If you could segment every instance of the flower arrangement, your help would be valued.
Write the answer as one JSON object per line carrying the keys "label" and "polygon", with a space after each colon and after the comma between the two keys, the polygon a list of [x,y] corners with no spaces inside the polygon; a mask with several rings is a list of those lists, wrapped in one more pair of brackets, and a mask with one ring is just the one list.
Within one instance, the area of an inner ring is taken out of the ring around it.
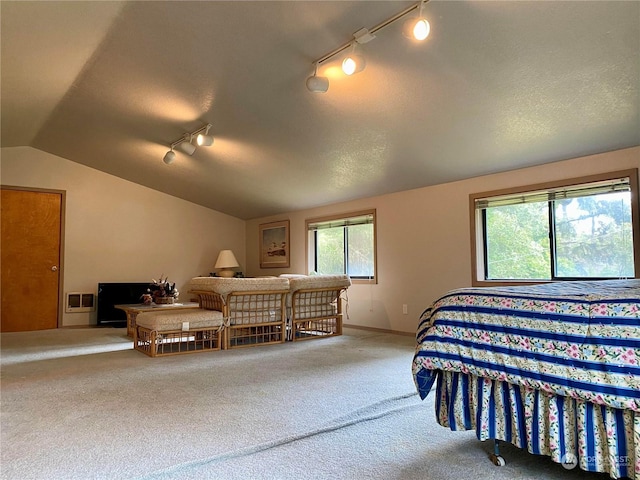
{"label": "flower arrangement", "polygon": [[157,303],[172,303],[179,295],[179,293],[175,286],[177,284],[168,282],[168,277],[164,277],[160,275],[159,280],[153,279],[148,289],[154,302]]}

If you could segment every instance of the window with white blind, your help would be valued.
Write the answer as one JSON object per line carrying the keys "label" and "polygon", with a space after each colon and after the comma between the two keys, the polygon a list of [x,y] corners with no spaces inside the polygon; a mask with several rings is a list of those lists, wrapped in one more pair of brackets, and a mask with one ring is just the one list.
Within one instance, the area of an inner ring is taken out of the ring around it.
{"label": "window with white blind", "polygon": [[488,192],[470,195],[470,207],[472,218],[472,251],[474,255],[474,283],[499,282],[632,278],[640,275],[640,241],[638,209],[638,169],[496,192]]}
{"label": "window with white blind", "polygon": [[309,271],[321,274],[348,274],[354,281],[363,280],[370,282],[376,282],[376,246],[375,223],[376,217],[375,210],[356,212],[342,215],[306,220],[307,236],[307,255]]}

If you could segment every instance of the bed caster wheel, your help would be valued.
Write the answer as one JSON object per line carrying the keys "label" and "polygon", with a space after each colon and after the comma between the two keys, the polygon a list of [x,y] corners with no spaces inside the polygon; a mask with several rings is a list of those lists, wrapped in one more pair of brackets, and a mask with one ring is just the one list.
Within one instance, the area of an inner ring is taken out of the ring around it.
{"label": "bed caster wheel", "polygon": [[490,454],[489,457],[493,464],[500,467],[505,466],[506,463],[503,457],[499,455],[494,454]]}

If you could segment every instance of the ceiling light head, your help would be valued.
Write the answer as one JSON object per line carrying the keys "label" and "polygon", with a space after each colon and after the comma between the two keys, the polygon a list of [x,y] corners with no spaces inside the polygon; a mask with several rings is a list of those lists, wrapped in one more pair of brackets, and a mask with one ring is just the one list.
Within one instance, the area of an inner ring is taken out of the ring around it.
{"label": "ceiling light head", "polygon": [[172,150],[169,151],[168,150],[163,159],[164,163],[168,165],[172,163],[175,159],[176,156],[174,151]]}
{"label": "ceiling light head", "polygon": [[342,68],[343,72],[347,75],[352,75],[361,72],[366,67],[366,62],[363,56],[355,54],[356,55],[352,54],[345,58],[342,64]]}
{"label": "ceiling light head", "polygon": [[316,63],[313,75],[307,78],[306,82],[306,86],[309,91],[316,93],[324,93],[328,91],[329,85],[329,80],[327,77],[317,76],[317,65]]}
{"label": "ceiling light head", "polygon": [[208,124],[204,133],[200,133],[197,135],[197,139],[196,139],[198,146],[210,146],[212,145],[214,141],[214,137],[208,134],[212,124]]}
{"label": "ceiling light head", "polygon": [[308,90],[312,92],[319,93],[324,93],[328,91],[329,85],[329,79],[326,77],[324,77],[313,75],[308,77],[306,81],[306,85]]}
{"label": "ceiling light head", "polygon": [[365,69],[366,63],[365,58],[361,55],[355,53],[355,44],[354,42],[351,53],[343,60],[342,65],[342,69],[345,74],[349,76],[360,72]]}
{"label": "ceiling light head", "polygon": [[214,137],[210,135],[199,134],[197,138],[197,142],[198,146],[210,146],[212,145],[214,141]]}
{"label": "ceiling light head", "polygon": [[417,16],[409,18],[403,23],[403,33],[405,37],[421,41],[425,40],[429,36],[430,30],[430,25],[428,21],[424,16],[422,12],[425,1],[420,2]]}
{"label": "ceiling light head", "polygon": [[419,18],[411,18],[406,21],[403,28],[403,34],[408,38],[414,39],[420,41],[425,40],[429,36],[430,30],[430,25],[426,18],[421,17]]}
{"label": "ceiling light head", "polygon": [[186,154],[192,156],[196,149],[196,146],[191,143],[191,136],[187,135],[185,135],[185,137],[183,141],[178,145],[178,148]]}

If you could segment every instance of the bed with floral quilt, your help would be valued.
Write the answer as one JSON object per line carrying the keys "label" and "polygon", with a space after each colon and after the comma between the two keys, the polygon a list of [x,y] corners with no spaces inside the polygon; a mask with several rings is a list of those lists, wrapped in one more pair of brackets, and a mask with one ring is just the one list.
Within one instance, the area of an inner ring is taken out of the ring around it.
{"label": "bed with floral quilt", "polygon": [[607,473],[613,478],[640,478],[640,280],[608,280],[596,281],[555,282],[531,286],[466,288],[450,291],[436,301],[422,314],[417,333],[417,345],[412,367],[415,384],[423,400],[435,385],[435,412],[438,423],[453,430],[475,430],[479,440],[495,439],[495,450],[491,457],[496,465],[505,464],[498,450],[498,440],[509,442],[534,454],[547,455],[565,467]]}

